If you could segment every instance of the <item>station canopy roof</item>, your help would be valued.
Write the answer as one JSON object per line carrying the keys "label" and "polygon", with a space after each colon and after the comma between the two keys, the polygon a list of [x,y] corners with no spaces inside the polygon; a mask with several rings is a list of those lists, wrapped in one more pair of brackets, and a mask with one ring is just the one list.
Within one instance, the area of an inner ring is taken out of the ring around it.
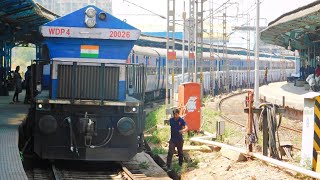
{"label": "station canopy roof", "polygon": [[39,40],[39,26],[54,19],[58,17],[58,16],[36,3],[31,0],[2,0],[0,6],[0,40],[8,41],[12,43],[37,43]]}
{"label": "station canopy roof", "polygon": [[267,43],[272,44],[278,45],[283,47],[288,48],[290,41],[291,50],[300,49],[306,49],[310,46],[320,43],[320,1],[316,1],[314,2],[289,12],[282,15],[274,21],[270,22],[267,28],[261,32],[261,40]]}

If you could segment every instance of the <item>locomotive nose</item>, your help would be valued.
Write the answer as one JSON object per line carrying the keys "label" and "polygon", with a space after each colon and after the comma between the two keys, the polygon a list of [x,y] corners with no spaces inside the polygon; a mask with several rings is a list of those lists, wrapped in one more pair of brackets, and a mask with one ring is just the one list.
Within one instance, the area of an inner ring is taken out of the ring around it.
{"label": "locomotive nose", "polygon": [[55,118],[53,116],[49,115],[44,115],[46,116],[42,116],[39,121],[39,128],[42,133],[47,134],[47,135],[55,132],[57,128],[57,122]]}
{"label": "locomotive nose", "polygon": [[135,130],[135,123],[131,118],[127,117],[124,117],[120,119],[117,124],[117,127],[119,131],[122,135],[127,136],[133,134]]}

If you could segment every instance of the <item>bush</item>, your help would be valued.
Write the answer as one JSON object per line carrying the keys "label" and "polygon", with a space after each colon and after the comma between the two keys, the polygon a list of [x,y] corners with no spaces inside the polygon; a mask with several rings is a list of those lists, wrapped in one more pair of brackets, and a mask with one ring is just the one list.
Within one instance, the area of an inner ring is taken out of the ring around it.
{"label": "bush", "polygon": [[152,149],[152,154],[155,155],[163,154],[167,154],[169,152],[165,149],[160,147],[161,148],[156,147]]}

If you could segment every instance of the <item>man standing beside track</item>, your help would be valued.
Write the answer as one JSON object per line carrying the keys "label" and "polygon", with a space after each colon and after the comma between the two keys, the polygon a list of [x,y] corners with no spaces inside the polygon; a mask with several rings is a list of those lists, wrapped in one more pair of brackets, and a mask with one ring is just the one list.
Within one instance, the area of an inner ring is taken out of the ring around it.
{"label": "man standing beside track", "polygon": [[169,120],[169,121],[171,128],[171,137],[169,143],[169,147],[167,159],[167,168],[170,169],[173,155],[175,148],[176,147],[177,147],[179,159],[179,165],[182,166],[183,160],[183,144],[184,142],[182,134],[186,132],[187,132],[188,128],[186,123],[179,115],[180,111],[177,109],[175,110],[174,111],[174,117]]}

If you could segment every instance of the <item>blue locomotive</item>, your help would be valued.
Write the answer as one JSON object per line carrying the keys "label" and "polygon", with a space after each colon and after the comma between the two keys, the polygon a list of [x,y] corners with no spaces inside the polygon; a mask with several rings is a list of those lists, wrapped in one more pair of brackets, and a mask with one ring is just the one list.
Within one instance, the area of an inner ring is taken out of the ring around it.
{"label": "blue locomotive", "polygon": [[34,92],[36,92],[33,104],[29,111],[27,118],[21,126],[19,143],[21,148],[28,147],[41,158],[48,159],[92,160],[103,161],[123,161],[131,159],[135,154],[143,150],[144,111],[145,65],[127,63],[128,56],[135,42],[139,37],[141,32],[137,29],[94,6],[87,6],[72,13],[52,21],[41,26],[41,37],[43,38],[41,52],[41,60],[36,60],[32,66]]}

